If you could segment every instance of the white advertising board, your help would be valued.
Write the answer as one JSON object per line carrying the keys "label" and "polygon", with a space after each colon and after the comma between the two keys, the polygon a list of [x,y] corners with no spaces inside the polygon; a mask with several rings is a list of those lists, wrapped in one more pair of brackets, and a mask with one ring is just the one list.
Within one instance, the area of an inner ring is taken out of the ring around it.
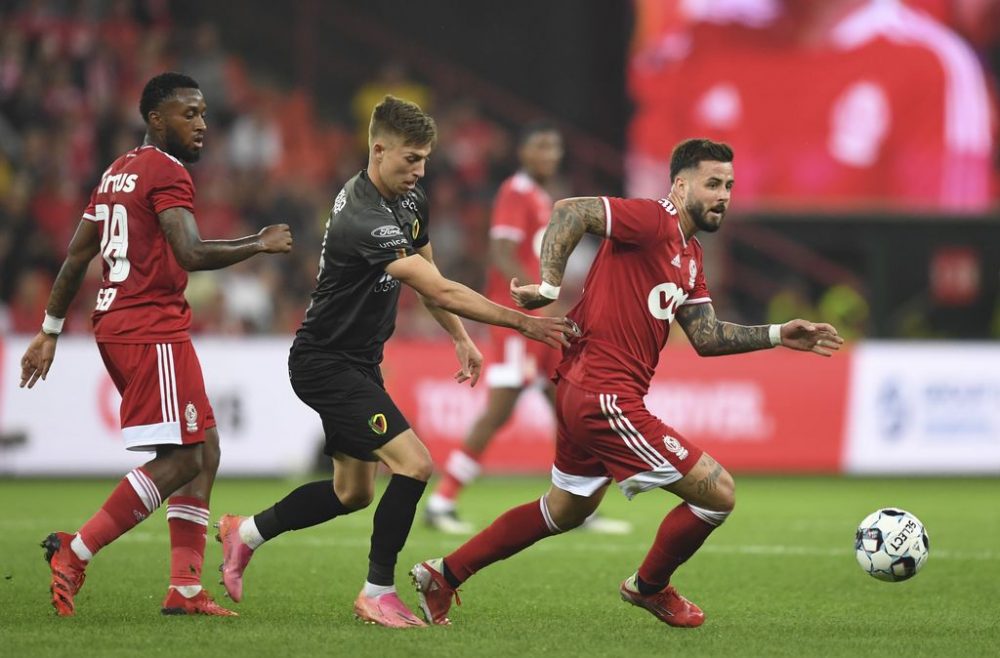
{"label": "white advertising board", "polygon": [[1000,345],[983,343],[889,343],[869,342],[854,350],[850,386],[850,401],[846,431],[844,468],[849,473],[948,474],[967,473],[1000,474]]}
{"label": "white advertising board", "polygon": [[[29,341],[27,337],[6,337],[0,340],[0,475],[119,475],[149,459],[151,454],[124,450],[119,423],[120,397],[105,369],[93,338],[66,336],[59,340],[55,361],[46,381],[39,381],[32,390],[18,388],[20,358]],[[287,377],[287,355],[291,337],[258,339],[195,338],[194,344],[201,362],[209,398],[212,403],[222,443],[221,475],[285,475],[309,469],[321,448],[322,430],[318,416],[295,397]]]}

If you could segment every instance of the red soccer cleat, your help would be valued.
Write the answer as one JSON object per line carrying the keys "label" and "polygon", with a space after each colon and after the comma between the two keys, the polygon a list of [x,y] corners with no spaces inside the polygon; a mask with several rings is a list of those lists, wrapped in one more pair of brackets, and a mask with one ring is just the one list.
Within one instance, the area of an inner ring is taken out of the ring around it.
{"label": "red soccer cleat", "polygon": [[222,543],[223,555],[223,562],[220,566],[223,584],[229,597],[235,602],[241,602],[243,591],[243,574],[253,554],[253,550],[241,539],[239,531],[240,524],[248,517],[227,514],[222,516],[216,526],[218,530],[216,540]]}
{"label": "red soccer cleat", "polygon": [[45,560],[49,563],[51,571],[51,583],[50,588],[52,605],[59,616],[71,616],[75,614],[74,598],[84,584],[85,578],[85,570],[87,563],[79,559],[70,546],[75,535],[63,532],[53,532],[40,545],[46,549]]}
{"label": "red soccer cleat", "polygon": [[456,605],[462,605],[457,590],[451,587],[443,575],[443,558],[437,558],[416,564],[410,571],[411,579],[418,593],[421,609],[428,623],[439,625],[451,625],[448,615],[453,597]]}
{"label": "red soccer cleat", "polygon": [[704,623],[704,613],[699,607],[677,593],[673,586],[669,585],[662,590],[650,595],[644,595],[640,594],[635,584],[635,574],[624,581],[620,587],[620,593],[622,600],[633,605],[647,610],[666,624],[677,627],[698,627]]}
{"label": "red soccer cleat", "polygon": [[170,587],[161,608],[161,614],[166,615],[201,615],[234,617],[239,615],[235,611],[229,610],[217,604],[205,590],[201,590],[198,594],[190,598],[184,597],[176,588]]}
{"label": "red soccer cleat", "polygon": [[374,597],[366,597],[363,590],[359,594],[354,604],[354,611],[357,618],[367,623],[377,624],[391,628],[402,628],[427,627],[425,623],[413,614],[411,610],[399,599],[397,593],[393,592]]}

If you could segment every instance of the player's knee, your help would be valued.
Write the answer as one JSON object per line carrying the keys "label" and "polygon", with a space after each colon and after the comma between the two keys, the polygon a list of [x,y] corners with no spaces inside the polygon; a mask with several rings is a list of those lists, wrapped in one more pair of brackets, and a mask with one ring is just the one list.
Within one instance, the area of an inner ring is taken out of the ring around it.
{"label": "player's knee", "polygon": [[172,469],[176,474],[178,480],[186,483],[198,476],[204,466],[203,446],[199,444],[192,446],[187,446],[170,451],[166,458]]}
{"label": "player's knee", "polygon": [[425,454],[411,459],[394,470],[395,474],[401,475],[425,482],[429,481],[433,473],[434,467],[429,454]]}
{"label": "player's knee", "polygon": [[357,511],[368,507],[374,499],[374,490],[371,488],[345,488],[339,491],[335,486],[335,493],[341,504],[353,511]]}

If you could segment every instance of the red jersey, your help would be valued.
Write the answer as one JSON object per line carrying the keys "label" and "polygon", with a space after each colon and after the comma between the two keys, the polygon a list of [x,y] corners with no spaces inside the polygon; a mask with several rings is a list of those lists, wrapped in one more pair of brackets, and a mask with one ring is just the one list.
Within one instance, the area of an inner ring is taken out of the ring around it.
{"label": "red jersey", "polygon": [[582,335],[566,349],[554,379],[565,379],[577,387],[592,392],[612,392],[642,396],[646,394],[678,307],[686,304],[707,303],[711,301],[704,277],[702,247],[696,239],[686,240],[681,230],[677,211],[669,199],[622,199],[602,197],[607,219],[607,235],[589,271],[581,300],[568,314],[580,327]]}
{"label": "red jersey", "polygon": [[[540,254],[542,239],[551,214],[553,203],[549,194],[525,172],[519,172],[504,181],[499,190],[494,203],[489,234],[491,239],[507,239],[518,243],[517,258],[522,269],[529,279],[537,277],[540,270]],[[510,307],[515,306],[509,295],[509,280],[496,267],[491,267],[488,274],[487,297],[495,303]]]}
{"label": "red jersey", "polygon": [[96,341],[111,343],[162,343],[189,340],[191,312],[184,295],[188,279],[186,271],[178,264],[159,224],[158,213],[174,207],[185,208],[193,212],[194,186],[189,173],[180,161],[150,144],[130,151],[117,159],[104,173],[83,216],[87,220],[100,223],[102,232],[101,249],[103,279],[93,316]]}

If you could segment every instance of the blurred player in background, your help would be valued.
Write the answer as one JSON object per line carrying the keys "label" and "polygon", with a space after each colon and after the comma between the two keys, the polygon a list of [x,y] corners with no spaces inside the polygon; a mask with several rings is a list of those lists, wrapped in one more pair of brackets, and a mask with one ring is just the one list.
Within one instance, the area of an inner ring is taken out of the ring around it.
{"label": "blurred player in background", "polygon": [[32,340],[22,359],[21,387],[32,388],[39,378],[45,379],[52,364],[65,315],[94,256],[102,254],[103,280],[93,315],[95,337],[107,370],[122,396],[120,413],[123,438],[129,450],[156,452],[156,458],[130,472],[92,518],[75,534],[55,531],[42,542],[51,568],[52,604],[61,617],[75,614],[74,598],[84,583],[86,566],[97,552],[146,518],[166,499],[171,548],[170,588],[161,608],[164,614],[236,615],[215,603],[200,585],[210,498],[220,458],[219,439],[198,360],[190,339],[191,312],[184,295],[189,271],[219,269],[263,253],[288,253],[293,240],[286,224],[265,227],[257,234],[234,240],[202,241],[194,215],[194,184],[184,164],[199,160],[206,131],[206,104],[196,80],[178,73],[165,73],[150,79],[143,90],[139,109],[147,127],[144,144],[122,155],[104,172],[83,215],[49,297],[41,332]]}
{"label": "blurred player in background", "polygon": [[434,467],[428,451],[385,390],[380,367],[384,345],[394,331],[401,282],[413,288],[438,322],[453,337],[460,366],[456,381],[477,383],[483,359],[457,315],[517,330],[554,348],[563,343],[570,324],[564,319],[533,317],[492,303],[465,286],[443,278],[434,263],[428,231],[428,200],[419,183],[437,138],[435,121],[415,104],[388,95],[374,109],[370,123],[368,167],[349,180],[337,196],[327,224],[316,290],[289,354],[289,375],[296,394],[321,416],[326,437],[325,452],[332,458],[333,478],[305,484],[269,508],[252,517],[225,515],[220,519],[218,539],[223,542],[223,581],[233,601],[242,600],[243,573],[256,547],[286,531],[310,527],[369,506],[374,496],[376,468],[380,461],[393,473],[374,514],[368,576],[353,606],[356,616],[365,621],[399,629],[426,625],[399,599],[394,584],[395,565],[410,531],[418,502]]}
{"label": "blurred player in background", "polygon": [[[533,384],[539,383],[551,405],[555,406],[555,387],[550,381],[560,357],[559,353],[508,329],[493,327],[490,332],[494,358],[486,369],[485,378],[489,391],[485,410],[474,423],[461,448],[453,450],[446,461],[443,476],[425,508],[428,526],[450,534],[468,534],[474,530],[470,524],[459,519],[456,508],[460,491],[480,474],[482,456],[494,437],[508,421],[522,392]],[[512,306],[509,290],[510,279],[529,280],[530,273],[538,271],[541,244],[552,208],[552,200],[545,187],[557,173],[564,152],[562,138],[556,127],[550,123],[538,122],[527,125],[520,133],[518,144],[519,171],[502,183],[494,203],[490,228],[490,261],[486,296],[497,304]],[[592,516],[584,526],[598,532],[622,533],[630,531],[630,524],[621,521]]]}
{"label": "blurred player in background", "polygon": [[700,355],[711,356],[767,349],[778,345],[828,356],[843,342],[832,326],[796,319],[781,325],[741,326],[717,320],[702,270],[702,247],[693,234],[718,230],[728,209],[734,180],[731,149],[724,144],[696,138],[677,145],[670,161],[671,192],[663,199],[574,198],[557,202],[542,244],[540,285],[511,285],[511,294],[520,306],[537,309],[557,299],[568,257],[586,232],[605,238],[585,283],[584,295],[568,316],[579,325],[581,335],[564,354],[556,372],[557,443],[550,490],[541,499],[510,510],[447,557],[420,562],[411,571],[428,622],[445,625],[455,590],[478,570],[513,555],[544,538],[578,527],[598,507],[613,477],[627,498],[655,488],[667,489],[684,500],[663,519],[652,546],[638,570],[619,586],[622,600],[645,609],[670,626],[694,627],[703,624],[704,613],[669,585],[673,574],[729,515],[735,504],[733,477],[713,458],[649,412],[643,400],[675,316]]}

